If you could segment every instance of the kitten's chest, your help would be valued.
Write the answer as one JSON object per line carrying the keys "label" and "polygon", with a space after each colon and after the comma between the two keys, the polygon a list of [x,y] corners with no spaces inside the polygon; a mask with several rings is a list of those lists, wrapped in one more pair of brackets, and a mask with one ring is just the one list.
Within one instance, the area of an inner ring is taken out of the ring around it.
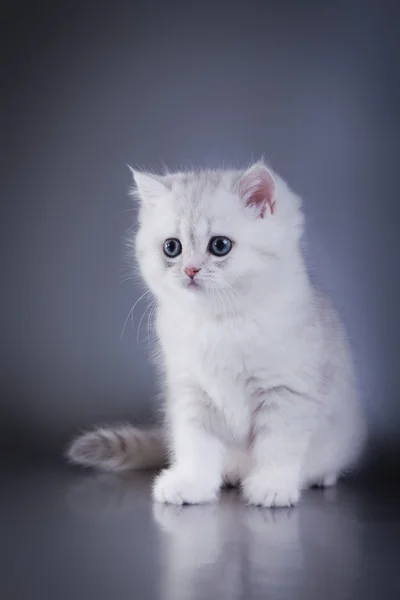
{"label": "kitten's chest", "polygon": [[213,396],[222,390],[242,390],[247,385],[249,378],[253,379],[258,378],[267,379],[274,371],[275,356],[272,350],[273,342],[268,343],[259,326],[256,322],[234,320],[222,323],[213,321],[200,322],[188,319],[169,324],[170,330],[166,352],[173,361],[199,382],[199,384]]}
{"label": "kitten's chest", "polygon": [[172,380],[184,378],[204,391],[213,403],[221,419],[216,421],[219,430],[223,429],[227,435],[231,436],[236,440],[246,440],[249,434],[253,412],[260,401],[260,391],[274,386],[276,355],[269,350],[273,346],[267,343],[262,330],[257,323],[233,321],[228,323],[201,322],[182,319],[178,322],[171,320],[163,322],[164,328],[161,335],[167,369]]}

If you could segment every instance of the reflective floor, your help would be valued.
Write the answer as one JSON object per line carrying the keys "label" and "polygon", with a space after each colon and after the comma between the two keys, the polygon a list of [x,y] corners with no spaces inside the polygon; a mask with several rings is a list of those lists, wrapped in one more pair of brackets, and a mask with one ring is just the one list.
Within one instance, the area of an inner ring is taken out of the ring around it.
{"label": "reflective floor", "polygon": [[138,474],[122,477],[84,473],[57,466],[37,467],[8,470],[1,489],[1,598],[13,600],[37,599],[46,600],[82,599],[111,600],[240,599],[371,599],[391,600],[400,598],[400,518],[399,497],[372,487],[348,482],[326,492],[314,490],[305,493],[299,506],[291,510],[269,510],[245,507],[236,491],[223,492],[219,505],[179,508],[152,504],[149,493],[152,474]]}

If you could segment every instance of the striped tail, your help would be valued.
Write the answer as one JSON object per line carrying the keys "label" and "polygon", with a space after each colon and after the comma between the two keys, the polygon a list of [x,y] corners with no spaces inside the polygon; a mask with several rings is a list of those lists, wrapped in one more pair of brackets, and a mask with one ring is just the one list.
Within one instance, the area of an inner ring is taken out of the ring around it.
{"label": "striped tail", "polygon": [[92,431],[84,433],[73,440],[67,451],[66,456],[71,463],[110,472],[120,472],[135,469],[151,469],[163,467],[167,461],[167,452],[164,437],[161,429],[157,428],[151,429],[140,429],[127,425],[109,428],[98,428]]}

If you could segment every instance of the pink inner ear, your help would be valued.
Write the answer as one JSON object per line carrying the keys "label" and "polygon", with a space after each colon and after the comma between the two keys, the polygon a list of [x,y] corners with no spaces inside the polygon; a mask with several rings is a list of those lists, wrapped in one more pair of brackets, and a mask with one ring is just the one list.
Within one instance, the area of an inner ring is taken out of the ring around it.
{"label": "pink inner ear", "polygon": [[263,167],[251,167],[242,177],[240,182],[239,191],[240,195],[244,201],[246,206],[258,207],[260,217],[263,219],[268,205],[272,216],[274,214],[275,206],[275,201],[274,194],[275,188],[273,179],[269,172]]}

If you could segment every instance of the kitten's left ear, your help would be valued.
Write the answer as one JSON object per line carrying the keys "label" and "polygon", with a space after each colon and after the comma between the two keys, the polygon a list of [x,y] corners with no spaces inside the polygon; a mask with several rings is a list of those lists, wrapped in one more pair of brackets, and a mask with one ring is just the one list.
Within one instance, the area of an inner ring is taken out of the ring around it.
{"label": "kitten's left ear", "polygon": [[163,196],[165,196],[170,190],[168,186],[162,181],[162,177],[134,170],[133,168],[128,165],[128,167],[132,173],[135,185],[134,191],[139,197],[142,202],[147,205],[152,206]]}
{"label": "kitten's left ear", "polygon": [[260,217],[264,218],[267,209],[268,207],[272,216],[274,214],[275,204],[275,185],[273,177],[271,173],[268,169],[262,162],[258,162],[243,173],[239,180],[239,194],[246,206],[256,208]]}

